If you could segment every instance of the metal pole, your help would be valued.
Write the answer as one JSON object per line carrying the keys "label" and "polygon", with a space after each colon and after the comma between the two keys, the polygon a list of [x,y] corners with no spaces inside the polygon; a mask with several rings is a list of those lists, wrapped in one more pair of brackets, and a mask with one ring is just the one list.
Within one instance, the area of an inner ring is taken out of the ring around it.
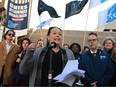
{"label": "metal pole", "polygon": [[53,52],[51,48],[50,50],[50,66],[48,75],[48,79],[49,87],[51,87],[52,81],[52,56]]}

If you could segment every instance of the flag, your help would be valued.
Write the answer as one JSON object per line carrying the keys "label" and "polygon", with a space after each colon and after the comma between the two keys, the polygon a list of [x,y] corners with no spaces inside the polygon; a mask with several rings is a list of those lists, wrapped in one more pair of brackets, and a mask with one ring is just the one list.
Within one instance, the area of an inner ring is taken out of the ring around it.
{"label": "flag", "polygon": [[48,11],[48,12],[52,18],[56,18],[60,17],[57,13],[55,9],[53,7],[46,4],[41,0],[39,0],[38,7],[38,13],[40,16],[42,12],[47,11]]}
{"label": "flag", "polygon": [[104,3],[105,2],[109,0],[90,0],[90,3],[89,8],[92,8]]}
{"label": "flag", "polygon": [[89,0],[75,0],[77,1],[72,1],[66,4],[65,17],[65,19],[73,15],[80,13],[88,1]]}
{"label": "flag", "polygon": [[38,27],[34,29],[33,32],[35,31],[39,28],[41,28],[46,25],[50,25],[50,22],[54,19],[49,19],[47,20],[42,22],[37,26]]}
{"label": "flag", "polygon": [[28,18],[29,14],[29,10],[30,4],[29,2],[22,3],[24,4],[20,3],[16,3],[12,0],[8,0],[7,10],[6,17],[6,26],[5,24],[6,30],[9,29],[16,30],[16,36],[20,36],[25,35],[27,34],[28,24],[29,16]]}
{"label": "flag", "polygon": [[116,20],[116,3],[114,4],[107,9],[98,13],[98,24],[99,28],[101,26],[103,26],[115,20]]}
{"label": "flag", "polygon": [[41,22],[40,25],[37,26],[37,28],[41,28],[46,25],[50,25],[50,22],[54,19],[48,19],[48,20]]}

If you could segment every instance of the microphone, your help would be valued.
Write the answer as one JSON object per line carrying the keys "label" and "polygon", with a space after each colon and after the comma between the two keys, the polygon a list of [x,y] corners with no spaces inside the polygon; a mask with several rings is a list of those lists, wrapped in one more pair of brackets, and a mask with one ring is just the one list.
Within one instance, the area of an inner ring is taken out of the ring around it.
{"label": "microphone", "polygon": [[56,47],[56,43],[55,42],[51,42],[48,46],[48,48],[50,48],[51,49]]}

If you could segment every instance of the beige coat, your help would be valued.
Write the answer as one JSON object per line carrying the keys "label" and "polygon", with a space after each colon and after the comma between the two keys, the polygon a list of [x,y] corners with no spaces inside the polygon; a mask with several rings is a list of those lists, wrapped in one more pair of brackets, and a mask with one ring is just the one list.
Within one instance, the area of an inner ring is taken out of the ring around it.
{"label": "beige coat", "polygon": [[8,55],[6,52],[6,41],[2,41],[1,43],[0,41],[0,79],[1,77],[1,76],[3,65],[5,65],[4,70],[3,84],[5,85],[9,85],[11,77],[13,70],[11,68],[11,64],[13,60],[15,54],[18,53],[19,49],[20,49],[19,46],[13,43],[11,43],[11,47],[10,47]]}

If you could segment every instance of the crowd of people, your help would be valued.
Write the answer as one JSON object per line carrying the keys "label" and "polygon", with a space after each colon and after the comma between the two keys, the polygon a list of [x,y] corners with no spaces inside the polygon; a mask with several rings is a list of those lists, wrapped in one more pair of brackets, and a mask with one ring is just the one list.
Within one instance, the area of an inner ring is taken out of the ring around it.
{"label": "crowd of people", "polygon": [[[24,86],[28,87],[45,86],[51,86],[49,87],[58,86],[64,86],[69,87],[68,85],[60,82],[56,82],[58,81],[53,79],[53,78],[62,73],[63,70],[68,60],[78,60],[79,64],[77,67],[85,71],[84,75],[86,76],[82,77],[73,75],[76,80],[75,80],[73,85],[71,86],[79,86],[74,84],[78,83],[80,81],[83,86],[89,86],[93,87],[102,86],[116,86],[116,43],[113,37],[111,36],[105,37],[102,43],[104,44],[100,44],[99,39],[96,33],[94,32],[89,33],[87,38],[88,44],[82,48],[80,44],[77,42],[75,42],[69,45],[70,44],[64,43],[62,46],[62,31],[63,30],[58,27],[49,27],[47,34],[47,42],[45,46],[43,45],[45,44],[43,39],[38,39],[36,43],[32,42],[29,38],[25,37],[21,40],[19,45],[12,42],[13,41],[13,37],[15,37],[15,32],[12,30],[8,30],[4,35],[4,40],[0,42],[0,85],[3,87],[10,87],[17,86],[21,87]],[[103,48],[100,46],[103,45]]]}

